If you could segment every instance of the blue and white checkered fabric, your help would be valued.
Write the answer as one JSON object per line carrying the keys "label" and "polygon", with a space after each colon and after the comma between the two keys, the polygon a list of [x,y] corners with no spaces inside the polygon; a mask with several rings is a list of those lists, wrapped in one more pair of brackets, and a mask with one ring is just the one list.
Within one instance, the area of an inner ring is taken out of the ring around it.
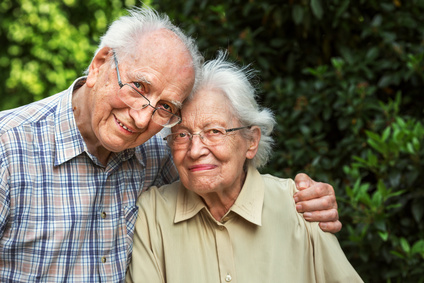
{"label": "blue and white checkered fabric", "polygon": [[0,112],[0,282],[124,282],[127,264],[131,256],[132,248],[132,239],[137,212],[136,199],[142,191],[153,185],[159,186],[173,181],[178,177],[168,149],[159,135],[154,137],[140,147],[112,155],[106,167],[102,166],[95,157],[89,154],[75,122],[71,105],[72,91],[76,83],[84,82],[84,78],[80,78],[67,90],[48,98],[16,109]]}

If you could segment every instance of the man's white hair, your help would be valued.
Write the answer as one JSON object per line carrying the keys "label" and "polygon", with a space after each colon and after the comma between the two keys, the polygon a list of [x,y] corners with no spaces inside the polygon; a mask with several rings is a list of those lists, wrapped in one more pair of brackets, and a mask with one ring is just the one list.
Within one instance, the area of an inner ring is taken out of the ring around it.
{"label": "man's white hair", "polygon": [[[201,66],[204,60],[197,47],[194,40],[188,36],[178,27],[174,25],[166,14],[160,14],[154,9],[147,7],[140,8],[135,7],[127,11],[130,15],[122,16],[111,24],[106,32],[102,37],[99,45],[95,53],[95,56],[103,47],[108,47],[114,50],[118,57],[123,59],[129,56],[134,56],[138,50],[137,48],[141,41],[144,35],[157,30],[166,29],[174,33],[181,41],[189,53],[191,57],[195,74],[195,81],[193,91],[194,91],[201,76]],[[111,67],[113,67],[113,61],[111,58]],[[88,73],[88,68],[85,72]]]}

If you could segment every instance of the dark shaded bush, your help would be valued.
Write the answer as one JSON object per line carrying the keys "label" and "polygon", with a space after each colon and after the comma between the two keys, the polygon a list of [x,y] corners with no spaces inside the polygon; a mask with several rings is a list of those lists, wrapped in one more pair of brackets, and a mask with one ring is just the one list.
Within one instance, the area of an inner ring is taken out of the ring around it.
{"label": "dark shaded bush", "polygon": [[305,171],[316,179],[332,183],[335,187],[340,207],[339,211],[344,228],[338,235],[348,257],[366,282],[422,282],[424,277],[423,207],[424,197],[423,156],[423,136],[424,30],[424,1],[363,0],[301,1],[186,1],[182,4],[167,0],[156,0],[155,4],[160,10],[165,10],[191,33],[197,35],[200,47],[208,58],[212,58],[217,48],[227,48],[234,58],[259,70],[261,97],[262,103],[276,112],[278,124],[275,133],[276,144],[273,158],[265,171],[282,176],[293,177],[297,172]]}
{"label": "dark shaded bush", "polygon": [[[276,144],[272,160],[264,171],[284,177],[292,177],[298,172],[307,172],[317,180],[334,184],[340,207],[339,211],[344,227],[338,236],[347,256],[366,282],[424,282],[424,228],[422,223],[424,211],[423,143],[424,27],[424,0],[418,0],[326,0],[259,1],[155,0],[151,3],[159,10],[167,13],[185,30],[196,37],[200,48],[208,59],[214,57],[218,48],[227,48],[233,58],[258,70],[260,97],[262,104],[274,110],[278,123],[275,133]],[[67,87],[88,65],[98,40],[108,24],[136,1],[102,0],[67,0],[62,2],[19,0],[5,0],[0,3],[0,41],[8,43],[0,45],[0,86],[3,91],[0,97],[0,109],[9,108],[48,96]]]}

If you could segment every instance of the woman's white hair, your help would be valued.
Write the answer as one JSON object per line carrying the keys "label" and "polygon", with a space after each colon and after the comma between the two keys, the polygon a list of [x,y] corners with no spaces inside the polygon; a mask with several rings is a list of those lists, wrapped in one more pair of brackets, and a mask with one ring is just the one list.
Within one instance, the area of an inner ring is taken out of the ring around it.
{"label": "woman's white hair", "polygon": [[[120,18],[111,24],[106,32],[102,37],[99,45],[95,53],[95,56],[102,48],[107,47],[113,49],[119,58],[125,58],[132,55],[132,56],[138,52],[138,46],[144,35],[162,29],[166,29],[174,33],[182,42],[191,56],[195,73],[195,83],[193,89],[194,90],[201,76],[201,66],[204,60],[195,43],[194,39],[184,34],[184,32],[178,27],[174,25],[166,14],[160,14],[155,10],[149,7],[138,8],[138,6],[128,10],[129,15],[120,17]],[[113,61],[111,58],[111,67],[113,67]],[[85,72],[88,73],[88,68]]]}
{"label": "woman's white hair", "polygon": [[[225,94],[232,106],[235,116],[240,122],[242,126],[258,126],[261,131],[261,138],[256,156],[252,160],[248,160],[247,163],[251,163],[255,168],[263,167],[267,162],[271,153],[273,141],[271,134],[275,124],[275,120],[273,114],[269,109],[260,107],[256,100],[256,90],[251,82],[255,72],[248,67],[239,67],[235,64],[227,60],[227,52],[220,51],[216,59],[206,62],[203,66],[202,75],[202,79],[198,86],[197,91],[190,99],[199,93],[200,90],[219,90]],[[250,130],[246,130],[245,133],[248,134]],[[250,137],[247,134],[246,138]]]}

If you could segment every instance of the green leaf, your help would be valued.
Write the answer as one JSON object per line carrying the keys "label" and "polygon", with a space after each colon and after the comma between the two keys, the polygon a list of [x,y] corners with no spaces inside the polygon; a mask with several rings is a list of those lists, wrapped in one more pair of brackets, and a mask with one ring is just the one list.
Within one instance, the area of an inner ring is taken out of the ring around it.
{"label": "green leaf", "polygon": [[376,221],[375,220],[374,224],[377,228],[377,229],[381,231],[385,231],[387,230],[385,221],[382,219],[380,219]]}
{"label": "green leaf", "polygon": [[383,199],[382,194],[378,191],[377,191],[373,194],[372,199],[372,204],[374,208],[378,208],[382,205]]}
{"label": "green leaf", "polygon": [[379,231],[378,233],[379,235],[383,241],[387,241],[389,234],[390,233],[386,232]]}
{"label": "green leaf", "polygon": [[396,122],[401,128],[405,128],[406,124],[404,120],[400,117],[396,117]]}
{"label": "green leaf", "polygon": [[418,138],[417,137],[413,137],[412,142],[413,146],[415,151],[419,151],[420,147],[420,143]]}
{"label": "green leaf", "polygon": [[417,223],[420,223],[424,213],[424,208],[422,203],[418,202],[414,202],[411,207],[412,213],[414,218]]}
{"label": "green leaf", "polygon": [[418,241],[414,243],[414,244],[411,250],[411,254],[421,254],[424,258],[424,240],[422,239]]}
{"label": "green leaf", "polygon": [[316,18],[321,19],[322,19],[323,14],[323,10],[322,5],[320,0],[311,0],[311,5],[312,11]]}
{"label": "green leaf", "polygon": [[379,49],[376,47],[369,49],[366,55],[366,59],[369,60],[373,60],[377,57],[379,53]]}
{"label": "green leaf", "polygon": [[293,21],[294,21],[296,25],[298,25],[302,22],[304,14],[303,8],[299,5],[295,5],[293,6],[292,15]]}
{"label": "green leaf", "polygon": [[400,191],[395,191],[388,194],[386,198],[387,199],[391,198],[392,197],[398,196],[406,192],[404,191],[406,190],[398,190]]}
{"label": "green leaf", "polygon": [[407,142],[407,152],[411,154],[415,154],[415,150],[413,144],[409,142],[408,144]]}
{"label": "green leaf", "polygon": [[402,254],[396,251],[392,251],[394,250],[390,251],[390,253],[402,259],[405,259],[405,256]]}
{"label": "green leaf", "polygon": [[403,250],[404,251],[408,254],[409,253],[411,248],[410,247],[409,243],[408,242],[405,238],[401,237],[403,238],[400,238],[400,244]]}
{"label": "green leaf", "polygon": [[377,188],[378,192],[380,193],[382,197],[386,197],[387,195],[387,188],[384,182],[380,179],[379,181],[378,179]]}
{"label": "green leaf", "polygon": [[367,130],[365,131],[367,136],[371,139],[377,141],[379,141],[380,143],[381,139],[380,136],[377,134],[373,132]]}
{"label": "green leaf", "polygon": [[391,128],[389,127],[387,127],[384,131],[382,136],[382,140],[383,142],[387,141],[388,137],[389,137],[391,132]]}

